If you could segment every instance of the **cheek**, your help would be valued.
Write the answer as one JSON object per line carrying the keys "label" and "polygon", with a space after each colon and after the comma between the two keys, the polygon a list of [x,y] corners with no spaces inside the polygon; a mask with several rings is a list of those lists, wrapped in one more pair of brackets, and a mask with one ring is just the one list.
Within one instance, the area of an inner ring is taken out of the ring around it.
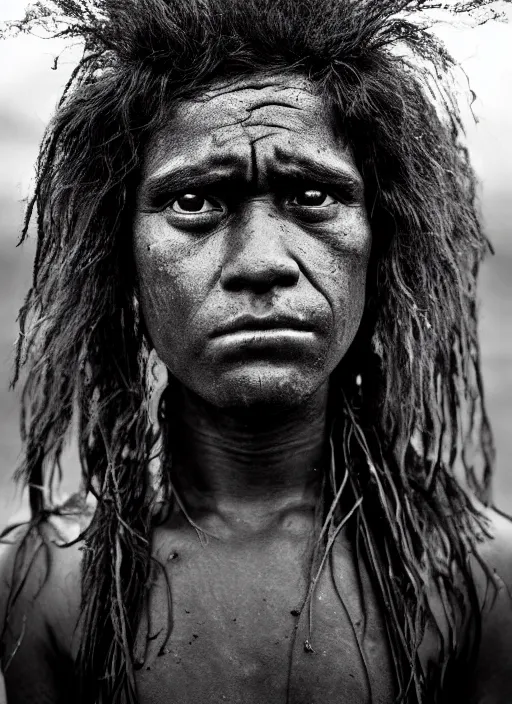
{"label": "cheek", "polygon": [[346,319],[348,328],[347,332],[353,337],[357,331],[363,314],[366,300],[366,284],[369,256],[369,249],[351,251],[342,261],[339,274],[337,278],[338,284],[337,288],[338,294],[336,309],[339,315],[343,315]]}
{"label": "cheek", "polygon": [[153,343],[159,353],[165,349],[167,355],[175,353],[186,346],[188,332],[210,290],[214,285],[219,268],[214,243],[210,242],[201,246],[183,242],[173,234],[168,227],[158,221],[158,216],[140,216],[134,227],[134,250],[143,316]]}
{"label": "cheek", "polygon": [[328,236],[312,240],[300,248],[301,264],[308,279],[330,306],[333,323],[333,354],[338,357],[346,352],[356,334],[364,311],[366,294],[366,280],[372,241],[371,232],[365,216],[361,215],[350,227],[338,228]]}

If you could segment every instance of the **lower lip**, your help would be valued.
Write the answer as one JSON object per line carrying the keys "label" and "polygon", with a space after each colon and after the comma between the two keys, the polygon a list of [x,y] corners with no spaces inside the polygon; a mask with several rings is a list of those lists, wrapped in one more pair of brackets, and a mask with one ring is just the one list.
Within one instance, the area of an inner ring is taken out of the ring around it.
{"label": "lower lip", "polygon": [[314,333],[310,331],[305,331],[293,329],[277,329],[249,330],[240,330],[224,334],[216,338],[215,342],[223,346],[263,347],[269,345],[273,346],[292,343],[299,344],[304,344],[313,341]]}

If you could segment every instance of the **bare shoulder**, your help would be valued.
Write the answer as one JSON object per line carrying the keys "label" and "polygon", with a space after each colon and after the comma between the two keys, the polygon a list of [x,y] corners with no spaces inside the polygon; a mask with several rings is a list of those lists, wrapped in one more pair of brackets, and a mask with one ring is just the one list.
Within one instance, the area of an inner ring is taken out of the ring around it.
{"label": "bare shoulder", "polygon": [[492,579],[487,575],[479,562],[474,561],[474,573],[482,607],[482,633],[477,665],[470,677],[471,704],[499,704],[512,701],[512,520],[494,509],[487,508],[483,511],[488,520],[489,534],[479,545],[478,556],[485,565]]}
{"label": "bare shoulder", "polygon": [[47,520],[37,528],[22,526],[9,533],[0,546],[0,654],[9,704],[35,701],[52,703],[61,701],[72,675],[72,659],[80,606],[80,591],[81,553],[79,544],[65,546],[80,533],[80,522],[70,517]]}
{"label": "bare shoulder", "polygon": [[512,616],[512,518],[490,507],[483,509],[483,513],[487,520],[488,533],[479,544],[477,550],[479,560],[474,561],[474,574],[478,590],[481,596],[483,619],[495,618],[496,613],[506,610],[504,615]]}
{"label": "bare shoulder", "polygon": [[80,531],[80,522],[72,517],[68,516],[64,518],[51,518],[36,528],[23,525],[15,529],[4,538],[0,544],[0,623],[3,625],[12,618],[12,614],[29,606],[50,619],[52,623],[58,622],[67,611],[75,611],[80,602],[80,585],[81,545],[74,542]]}

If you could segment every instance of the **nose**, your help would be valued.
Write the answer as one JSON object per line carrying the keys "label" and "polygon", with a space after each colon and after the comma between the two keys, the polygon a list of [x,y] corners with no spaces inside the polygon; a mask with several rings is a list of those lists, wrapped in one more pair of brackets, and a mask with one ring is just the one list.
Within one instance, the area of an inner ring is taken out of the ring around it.
{"label": "nose", "polygon": [[235,291],[248,290],[257,293],[265,293],[276,287],[290,287],[296,284],[301,273],[298,264],[286,249],[286,240],[291,224],[270,211],[270,205],[259,203],[251,207],[249,212],[244,215],[244,220],[233,226],[228,235],[228,242],[221,277],[221,285],[227,290]]}

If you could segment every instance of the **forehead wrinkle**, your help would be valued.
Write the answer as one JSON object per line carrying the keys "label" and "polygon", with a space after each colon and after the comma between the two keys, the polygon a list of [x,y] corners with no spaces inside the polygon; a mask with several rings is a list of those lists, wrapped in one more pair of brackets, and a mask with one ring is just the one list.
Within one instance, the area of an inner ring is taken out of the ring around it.
{"label": "forehead wrinkle", "polygon": [[[288,115],[281,115],[282,121],[278,120],[279,115],[273,114],[267,116],[257,115],[250,111],[247,115],[238,117],[234,122],[229,122],[219,125],[213,126],[210,131],[212,137],[212,141],[217,144],[224,144],[232,139],[234,134],[248,134],[255,129],[264,129],[268,128],[277,130],[292,131],[301,133],[307,125],[306,121],[294,118],[290,120]],[[223,138],[222,134],[226,130],[232,130],[232,133]]]}
{"label": "forehead wrinkle", "polygon": [[257,75],[241,78],[229,79],[225,82],[217,81],[198,94],[191,98],[191,102],[203,103],[222,96],[239,93],[243,91],[253,91],[258,93],[265,89],[272,89],[276,92],[292,91],[296,94],[299,92],[307,93],[311,96],[316,96],[316,92],[313,85],[303,74],[291,72],[283,75],[265,77],[265,73]]}
{"label": "forehead wrinkle", "polygon": [[224,130],[236,130],[247,127],[270,127],[275,128],[304,130],[305,126],[318,124],[316,120],[309,119],[305,110],[301,107],[280,102],[265,101],[257,105],[246,105],[230,106],[226,111],[222,110],[217,111],[213,117],[214,123],[208,126],[208,119],[204,119],[200,112],[193,111],[192,116],[187,119],[185,123],[196,125],[194,131],[200,131],[204,134],[205,127],[212,133],[217,133]]}
{"label": "forehead wrinkle", "polygon": [[[273,86],[273,95],[251,95],[252,91],[242,97],[233,97],[227,92],[220,95],[209,96],[208,102],[196,100],[180,103],[189,114],[185,119],[187,123],[190,120],[213,129],[221,129],[225,127],[233,126],[254,120],[264,121],[262,114],[268,119],[278,120],[283,119],[284,124],[292,119],[297,119],[303,129],[305,122],[312,124],[317,123],[316,116],[327,117],[324,104],[319,104],[320,98],[311,92],[292,87]],[[204,103],[218,100],[218,105],[215,110],[212,106],[206,107]],[[244,86],[242,90],[246,93],[248,89]],[[294,112],[297,118],[291,117]]]}
{"label": "forehead wrinkle", "polygon": [[[359,175],[350,150],[347,151],[341,135],[337,133],[321,98],[307,81],[296,76],[290,78],[290,83],[283,85],[283,79],[244,81],[237,85],[229,84],[208,93],[208,102],[204,93],[193,99],[183,100],[169,117],[169,121],[148,151],[157,173],[170,170],[180,163],[187,166],[211,169],[216,165],[237,164],[237,173],[232,175],[253,181],[255,172],[259,175],[273,166],[290,164],[284,176],[307,171],[308,161],[333,166],[345,174],[350,173],[356,181]],[[257,147],[267,139],[271,141],[269,146]],[[245,93],[230,100],[232,92]],[[216,97],[221,103],[211,103]],[[229,168],[224,173],[230,177]]]}
{"label": "forehead wrinkle", "polygon": [[210,101],[218,97],[247,90],[251,90],[260,91],[266,88],[277,88],[277,83],[270,81],[266,82],[254,82],[253,84],[243,83],[239,84],[229,83],[223,84],[217,89],[211,88],[194,96],[190,100],[190,102],[205,103]]}
{"label": "forehead wrinkle", "polygon": [[[238,135],[236,139],[232,136],[227,136],[223,138],[220,136],[216,136],[212,139],[212,143],[216,148],[221,149],[231,145],[234,153],[240,154],[241,148],[247,146],[247,151],[250,152],[252,145],[267,138],[280,136],[280,131],[276,130],[274,131],[270,131],[263,134],[250,134],[246,132],[242,135]],[[269,127],[280,127],[279,125]]]}
{"label": "forehead wrinkle", "polygon": [[[192,138],[224,129],[235,129],[244,123],[252,124],[271,123],[272,127],[294,127],[300,130],[313,125],[318,129],[319,123],[324,123],[327,132],[329,120],[323,102],[307,79],[298,75],[279,77],[268,80],[257,77],[237,83],[221,84],[221,90],[210,90],[193,98],[180,101],[173,109],[166,127],[163,128],[159,141],[165,148],[165,141],[172,141],[179,144],[183,132]],[[216,99],[221,101],[216,106],[204,104]],[[245,95],[235,95],[230,101],[231,93],[245,93]],[[283,78],[291,82],[283,85]],[[282,120],[285,124],[279,125]]]}
{"label": "forehead wrinkle", "polygon": [[247,115],[238,117],[236,121],[214,126],[210,131],[211,142],[215,147],[222,148],[229,144],[237,143],[239,149],[243,149],[245,139],[249,146],[267,137],[278,137],[282,133],[302,133],[305,127],[304,120],[288,119],[289,115],[282,114],[282,121],[274,119],[280,115],[272,114],[267,116],[257,115],[250,111]]}
{"label": "forehead wrinkle", "polygon": [[282,107],[300,111],[304,109],[299,106],[283,101],[271,100],[262,100],[260,104],[253,105],[246,107],[247,111],[252,113],[253,111],[268,107]]}
{"label": "forehead wrinkle", "polygon": [[258,186],[260,186],[259,180],[258,160],[255,146],[256,142],[251,142],[250,146],[251,150],[251,170],[249,175],[250,177],[250,182],[254,183]]}
{"label": "forehead wrinkle", "polygon": [[[246,119],[241,123],[244,128],[255,128],[259,127],[263,128],[267,127],[278,128],[287,131],[294,131],[303,134],[305,129],[314,126],[314,121],[310,119],[305,119],[308,117],[304,112],[295,110],[293,112],[289,112],[282,108],[278,110],[270,110],[265,107],[249,113]],[[316,123],[317,128],[319,123]]]}

